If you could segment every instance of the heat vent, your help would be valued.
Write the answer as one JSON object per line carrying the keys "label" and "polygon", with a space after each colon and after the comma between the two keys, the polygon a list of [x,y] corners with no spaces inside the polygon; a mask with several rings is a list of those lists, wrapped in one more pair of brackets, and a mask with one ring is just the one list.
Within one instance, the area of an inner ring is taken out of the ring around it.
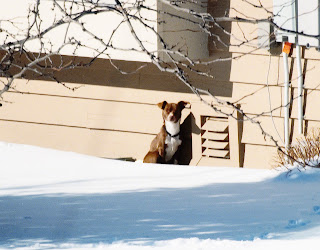
{"label": "heat vent", "polygon": [[229,127],[228,118],[226,117],[202,116],[201,117],[201,138],[202,156],[204,157],[213,158],[230,159],[229,131]]}

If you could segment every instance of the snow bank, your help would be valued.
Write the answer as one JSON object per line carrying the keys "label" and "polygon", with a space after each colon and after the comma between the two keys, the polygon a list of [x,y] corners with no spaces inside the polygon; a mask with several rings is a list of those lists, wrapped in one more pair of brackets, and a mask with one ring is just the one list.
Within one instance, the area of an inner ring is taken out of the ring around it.
{"label": "snow bank", "polygon": [[279,173],[275,171],[263,170],[254,170],[230,168],[220,167],[222,168],[160,165],[135,163],[104,159],[81,155],[75,153],[52,150],[30,146],[4,143],[0,143],[1,158],[6,167],[2,169],[2,173],[0,177],[1,188],[0,195],[28,195],[51,194],[57,193],[62,194],[82,194],[126,192],[131,192],[153,190],[165,188],[187,188],[204,186],[214,183],[238,183],[259,182],[275,176]]}
{"label": "snow bank", "polygon": [[313,168],[302,172],[294,168],[289,175],[285,172],[270,170],[256,170],[219,167],[203,167],[152,165],[109,160],[29,146],[4,143],[0,143],[1,160],[0,189],[0,248],[27,249],[137,249],[141,250],[150,249],[217,249],[221,250],[238,249],[317,249],[320,242],[320,194],[319,190],[320,172]]}

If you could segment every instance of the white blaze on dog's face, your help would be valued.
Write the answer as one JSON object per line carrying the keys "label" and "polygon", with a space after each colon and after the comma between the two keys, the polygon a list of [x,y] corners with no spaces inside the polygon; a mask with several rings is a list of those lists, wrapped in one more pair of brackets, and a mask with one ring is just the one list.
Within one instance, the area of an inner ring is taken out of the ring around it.
{"label": "white blaze on dog's face", "polygon": [[181,113],[182,111],[188,103],[183,101],[181,101],[178,103],[167,103],[166,101],[162,101],[164,102],[158,103],[158,107],[159,107],[163,110],[162,113],[163,119],[166,121],[176,123],[181,120]]}

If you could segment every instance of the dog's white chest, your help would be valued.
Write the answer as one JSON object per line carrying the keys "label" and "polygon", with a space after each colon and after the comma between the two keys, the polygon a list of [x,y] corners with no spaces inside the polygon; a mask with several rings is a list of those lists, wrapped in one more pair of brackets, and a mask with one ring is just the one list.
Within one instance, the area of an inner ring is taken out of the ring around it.
{"label": "dog's white chest", "polygon": [[167,136],[165,141],[166,147],[165,161],[167,162],[171,160],[173,156],[176,152],[178,148],[181,144],[182,142],[179,138],[179,136],[175,137],[172,137],[168,135]]}
{"label": "dog's white chest", "polygon": [[[177,135],[180,131],[180,119],[179,121],[175,123],[170,121],[165,121],[165,124],[166,130],[168,133],[165,140],[166,147],[165,152],[165,161],[167,162],[171,160],[173,156],[176,152],[178,148],[181,144],[182,142],[179,135]],[[178,136],[170,136],[172,135],[176,135]]]}

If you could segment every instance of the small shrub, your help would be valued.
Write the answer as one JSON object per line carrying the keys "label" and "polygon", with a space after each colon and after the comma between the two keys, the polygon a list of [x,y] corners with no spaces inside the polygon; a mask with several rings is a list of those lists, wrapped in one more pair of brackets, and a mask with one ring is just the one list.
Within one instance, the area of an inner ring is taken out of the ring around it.
{"label": "small shrub", "polygon": [[[296,143],[292,144],[285,154],[278,149],[278,154],[276,160],[277,167],[284,166],[286,167],[291,166],[295,166],[301,168],[308,167],[306,166],[320,168],[320,129],[314,129],[306,136],[299,138]],[[286,151],[283,149],[284,153]]]}

